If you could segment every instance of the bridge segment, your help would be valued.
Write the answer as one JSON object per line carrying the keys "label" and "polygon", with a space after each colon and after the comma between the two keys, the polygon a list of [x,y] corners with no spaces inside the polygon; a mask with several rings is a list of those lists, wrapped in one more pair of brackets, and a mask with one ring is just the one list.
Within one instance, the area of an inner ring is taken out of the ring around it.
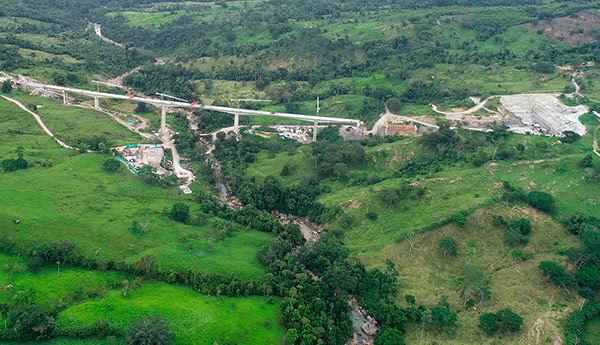
{"label": "bridge segment", "polygon": [[[94,98],[96,107],[100,98],[124,100],[147,103],[155,106],[161,108],[162,122],[166,122],[166,108],[188,108],[192,110],[207,110],[234,115],[236,119],[239,119],[239,115],[256,116],[263,116],[287,118],[300,121],[312,122],[314,124],[313,137],[313,141],[316,141],[317,126],[320,124],[344,124],[356,126],[359,131],[364,124],[359,120],[353,119],[319,116],[285,113],[245,109],[199,104],[196,102],[187,102],[135,96],[130,94],[126,95],[72,88],[29,81],[20,81],[17,83],[26,88],[40,89],[56,91],[62,92],[63,97],[63,101],[66,105],[68,101],[68,93],[79,94]],[[166,127],[164,123],[161,124],[161,132],[166,132]]]}

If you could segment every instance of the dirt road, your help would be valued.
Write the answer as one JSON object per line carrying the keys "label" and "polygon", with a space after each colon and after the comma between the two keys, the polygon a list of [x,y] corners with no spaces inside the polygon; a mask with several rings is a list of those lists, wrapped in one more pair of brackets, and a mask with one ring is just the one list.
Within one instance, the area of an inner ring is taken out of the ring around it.
{"label": "dirt road", "polygon": [[593,146],[593,150],[595,154],[599,157],[600,157],[600,147],[598,144],[598,140],[597,136],[598,132],[600,129],[600,125],[598,126],[597,126],[594,133]]}
{"label": "dirt road", "polygon": [[[65,148],[76,150],[80,150],[68,145],[59,139],[55,137],[55,136],[44,123],[38,114],[26,108],[23,104],[16,100],[2,95],[3,98],[15,104],[25,111],[32,115],[43,130],[46,134],[53,138],[59,145]],[[94,151],[87,150],[87,152],[92,152]]]}
{"label": "dirt road", "polygon": [[434,111],[441,114],[448,115],[468,115],[473,113],[479,110],[484,108],[486,103],[493,97],[496,97],[494,96],[490,96],[473,107],[467,110],[459,112],[443,112],[439,110],[435,104],[431,104],[433,111]]}

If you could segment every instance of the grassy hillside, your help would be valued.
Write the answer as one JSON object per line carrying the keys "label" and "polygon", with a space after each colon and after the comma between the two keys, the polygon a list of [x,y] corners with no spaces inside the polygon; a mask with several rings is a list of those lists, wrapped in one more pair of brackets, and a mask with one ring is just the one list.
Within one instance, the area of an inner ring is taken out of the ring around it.
{"label": "grassy hillside", "polygon": [[[452,310],[457,310],[459,326],[455,334],[422,333],[416,326],[408,331],[407,344],[430,344],[433,339],[444,344],[491,344],[502,343],[513,344],[552,343],[557,336],[562,337],[562,321],[581,304],[581,298],[575,295],[548,283],[537,267],[541,261],[554,260],[563,263],[567,262],[561,251],[570,246],[579,247],[576,237],[568,236],[564,227],[546,215],[527,207],[512,207],[502,204],[497,204],[491,207],[485,207],[471,214],[464,228],[451,224],[416,237],[415,249],[409,258],[409,247],[406,241],[388,245],[376,254],[360,256],[367,265],[377,265],[387,258],[392,259],[400,271],[399,282],[401,292],[397,297],[398,305],[407,306],[404,294],[415,295],[418,304],[435,305],[446,295]],[[508,307],[524,318],[523,330],[515,335],[508,334],[496,337],[488,337],[478,328],[480,315]],[[528,245],[519,249],[531,258],[514,258],[513,249],[503,244],[504,230],[492,224],[492,217],[502,215],[507,221],[524,217],[531,220],[533,229]],[[491,292],[490,298],[472,308],[465,304],[461,292],[472,284],[487,284]],[[439,246],[441,239],[448,236],[455,239],[460,252],[457,257],[445,256]]]}
{"label": "grassy hillside", "polygon": [[[94,271],[71,268],[62,268],[58,276],[56,268],[45,268],[35,274],[28,271],[23,260],[14,256],[0,255],[0,264],[2,271],[0,279],[3,289],[0,295],[0,301],[6,303],[20,296],[30,295],[33,302],[48,310],[60,310],[56,320],[57,326],[66,329],[76,326],[91,324],[101,318],[109,321],[112,327],[125,330],[132,321],[140,318],[147,314],[161,313],[167,321],[171,322],[171,330],[177,333],[176,344],[211,344],[218,342],[243,340],[255,344],[273,344],[283,337],[283,330],[278,321],[278,301],[267,303],[263,297],[218,298],[213,296],[200,295],[188,288],[168,285],[164,283],[141,282],[130,276],[115,272],[105,271]],[[81,340],[67,338],[46,342],[50,344],[88,344],[115,343],[109,339],[99,339]]]}
{"label": "grassy hillside", "polygon": [[[267,242],[271,235],[245,229],[222,236],[215,229],[225,222],[217,218],[207,219],[202,226],[187,226],[171,220],[167,213],[173,204],[187,200],[178,188],[168,189],[150,186],[122,167],[116,174],[109,174],[102,169],[102,165],[109,155],[97,153],[81,154],[62,148],[43,133],[32,116],[22,111],[11,103],[1,99],[2,111],[0,115],[4,124],[1,157],[6,158],[16,158],[15,151],[18,145],[25,147],[25,157],[33,166],[28,169],[1,175],[0,199],[5,206],[0,212],[4,225],[0,232],[4,241],[12,243],[21,251],[26,251],[38,245],[65,239],[72,241],[83,254],[104,260],[134,262],[148,255],[155,257],[158,265],[166,269],[192,269],[208,273],[232,274],[248,279],[260,277],[264,271],[256,256],[256,251]],[[148,233],[141,236],[130,231],[133,220],[148,221]],[[77,121],[69,111],[60,115],[71,121]],[[113,119],[101,118],[106,125],[121,126],[108,122]],[[196,216],[198,209],[197,205],[192,211],[192,215]]]}

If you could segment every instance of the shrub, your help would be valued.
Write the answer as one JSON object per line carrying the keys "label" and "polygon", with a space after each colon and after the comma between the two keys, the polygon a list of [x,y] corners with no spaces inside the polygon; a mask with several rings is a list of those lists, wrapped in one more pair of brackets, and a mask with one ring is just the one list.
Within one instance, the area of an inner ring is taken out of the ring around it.
{"label": "shrub", "polygon": [[510,224],[510,229],[517,231],[524,236],[526,236],[530,233],[532,229],[531,224],[529,220],[525,218],[521,218],[521,219],[513,221]]}
{"label": "shrub", "polygon": [[439,246],[442,251],[443,251],[444,255],[457,256],[458,254],[458,246],[454,239],[451,237],[445,237],[440,241]]}
{"label": "shrub", "polygon": [[368,213],[367,211],[366,217],[371,220],[376,220],[378,218],[378,214],[376,212],[370,211]]}
{"label": "shrub", "polygon": [[3,82],[1,89],[2,93],[10,93],[12,90],[12,85],[10,81],[11,80],[7,80]]}
{"label": "shrub", "polygon": [[106,172],[111,172],[109,173],[115,172],[120,168],[120,164],[117,160],[113,158],[109,158],[103,163],[103,167]]}
{"label": "shrub", "polygon": [[486,334],[486,335],[491,336],[495,334],[499,329],[500,327],[497,321],[497,317],[496,314],[492,313],[488,313],[481,315],[479,318],[479,328],[483,330]]}
{"label": "shrub", "polygon": [[497,320],[502,329],[507,330],[512,332],[516,332],[520,331],[520,329],[523,323],[523,318],[516,313],[514,313],[511,309],[507,308],[500,311],[496,313]]}
{"label": "shrub", "polygon": [[18,167],[15,159],[5,159],[0,162],[0,166],[4,172],[10,172],[18,170]]}
{"label": "shrub", "polygon": [[600,281],[600,271],[597,266],[591,266],[587,265],[581,267],[577,272],[576,276],[579,284],[585,287],[592,289],[597,289],[599,285]]}
{"label": "shrub", "polygon": [[581,162],[580,161],[580,166],[583,168],[589,168],[593,167],[592,155],[590,154],[589,153],[586,157],[585,156]]}
{"label": "shrub", "polygon": [[383,326],[380,332],[376,335],[374,343],[376,345],[403,345],[405,344],[404,340],[403,335],[400,331],[395,328]]}
{"label": "shrub", "polygon": [[181,203],[176,203],[178,204],[174,204],[172,208],[170,213],[172,218],[175,220],[183,223],[187,223],[189,220],[190,215],[189,214],[190,210],[188,205]]}
{"label": "shrub", "polygon": [[126,344],[129,345],[167,345],[172,343],[176,335],[169,331],[169,322],[165,321],[160,315],[154,316],[147,315],[147,316],[132,323],[132,325],[127,329]]}
{"label": "shrub", "polygon": [[32,304],[28,304],[26,305],[21,305],[11,308],[7,316],[7,324],[8,328],[13,329],[20,340],[30,340],[47,337],[51,334],[54,328],[54,323],[53,318],[46,314],[38,305]]}
{"label": "shrub", "polygon": [[528,240],[520,231],[510,228],[506,230],[505,235],[504,244],[510,247],[515,247],[520,245],[524,245],[528,243]]}
{"label": "shrub", "polygon": [[531,191],[527,197],[527,202],[533,207],[541,211],[548,212],[553,212],[555,208],[555,201],[553,197],[549,194],[544,192],[536,191]]}
{"label": "shrub", "polygon": [[452,221],[454,222],[461,227],[464,227],[466,223],[468,213],[464,211],[457,213],[452,216]]}

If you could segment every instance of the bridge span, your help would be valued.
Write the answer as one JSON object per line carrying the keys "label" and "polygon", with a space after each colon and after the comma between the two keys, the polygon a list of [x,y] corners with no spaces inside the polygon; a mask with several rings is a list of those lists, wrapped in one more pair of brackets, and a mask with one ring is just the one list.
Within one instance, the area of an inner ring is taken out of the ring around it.
{"label": "bridge span", "polygon": [[99,109],[99,99],[115,99],[146,103],[161,108],[161,132],[166,134],[166,114],[168,108],[188,108],[192,110],[207,110],[234,115],[234,132],[239,135],[239,115],[254,116],[265,116],[287,118],[295,120],[311,122],[314,124],[313,135],[313,141],[316,141],[317,128],[318,124],[344,124],[356,126],[359,132],[364,125],[361,121],[354,119],[339,118],[275,112],[206,105],[195,102],[186,102],[151,98],[132,95],[124,95],[58,86],[56,85],[46,84],[25,80],[20,80],[16,83],[24,88],[35,89],[41,89],[62,92],[64,104],[68,104],[68,93],[83,95],[93,98],[95,108]]}

